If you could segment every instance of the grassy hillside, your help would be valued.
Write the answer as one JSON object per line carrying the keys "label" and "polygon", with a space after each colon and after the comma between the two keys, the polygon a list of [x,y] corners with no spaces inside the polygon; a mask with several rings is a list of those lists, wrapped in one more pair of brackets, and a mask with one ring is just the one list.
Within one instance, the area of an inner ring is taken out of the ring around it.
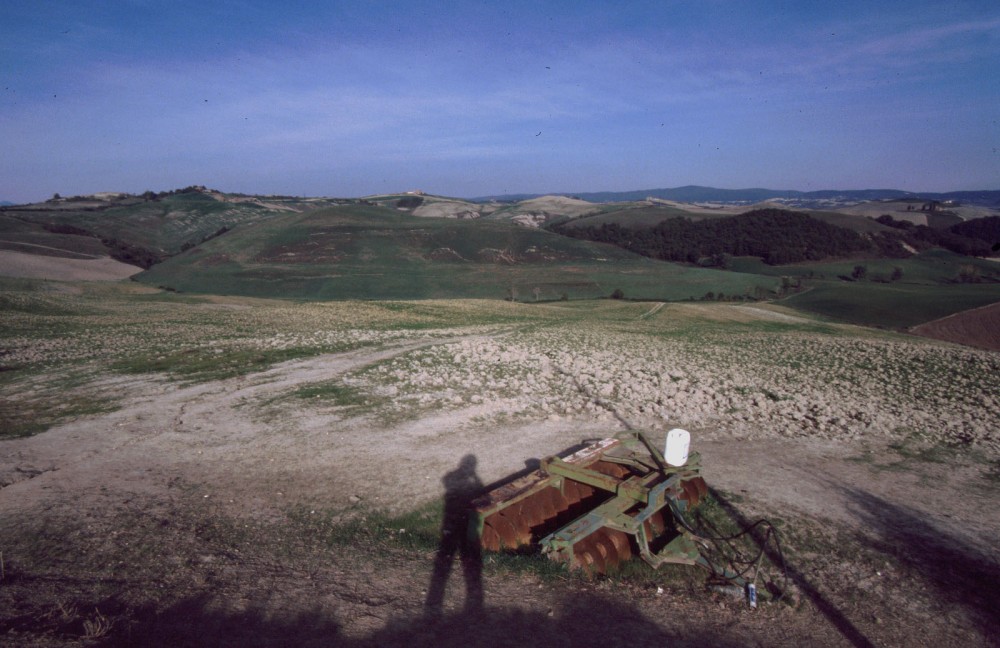
{"label": "grassy hillside", "polygon": [[508,298],[512,294],[522,301],[606,297],[619,288],[627,298],[668,299],[696,298],[710,291],[737,295],[775,288],[776,279],[758,275],[682,267],[649,260],[614,247],[577,240],[500,221],[418,218],[394,209],[363,205],[352,205],[298,214],[287,214],[233,230],[158,265],[137,277],[141,282],[194,292],[320,299],[418,299],[452,297]]}
{"label": "grassy hillside", "polygon": [[[782,304],[837,320],[868,326],[902,329],[961,311],[1000,301],[1000,263],[968,257],[939,249],[932,249],[905,259],[861,259],[767,267],[760,259],[745,257],[731,259],[730,268],[741,272],[789,277],[801,282],[808,290],[784,299]],[[853,276],[857,267],[864,267],[864,276],[857,278]]]}
{"label": "grassy hillside", "polygon": [[[905,328],[959,311],[1000,300],[1000,264],[938,249],[925,250],[908,258],[877,258],[874,250],[861,250],[835,261],[768,266],[758,258],[719,256],[723,270],[655,261],[614,246],[555,234],[536,226],[557,223],[575,237],[587,228],[617,227],[635,241],[667,219],[683,216],[702,229],[739,221],[730,214],[672,204],[624,203],[598,205],[575,199],[550,196],[508,205],[483,205],[446,197],[418,194],[392,194],[349,200],[223,194],[198,187],[141,197],[115,194],[58,200],[0,209],[0,249],[80,259],[110,255],[138,266],[159,262],[136,279],[145,283],[186,292],[305,299],[413,299],[458,298],[515,299],[521,301],[606,298],[615,293],[628,299],[662,300],[776,298],[782,285],[804,291],[785,300],[786,305],[825,317],[870,326]],[[897,231],[860,214],[811,211],[803,222],[821,221],[867,241]],[[798,226],[798,221],[763,238],[772,248]],[[762,233],[759,224],[733,238],[745,242]],[[723,238],[716,233],[706,239],[714,245]],[[808,246],[802,231],[795,244]],[[678,243],[676,233],[663,240]]]}
{"label": "grassy hillside", "polygon": [[1000,262],[969,257],[940,249],[931,249],[904,259],[881,259],[863,258],[838,260],[834,261],[775,266],[769,266],[756,257],[733,257],[729,263],[729,268],[735,271],[757,274],[836,280],[840,277],[850,277],[856,266],[864,266],[866,272],[862,282],[879,283],[890,280],[897,267],[902,274],[898,281],[908,284],[950,284],[961,283],[963,270],[973,268],[982,281],[1000,281]]}
{"label": "grassy hillside", "polygon": [[898,329],[904,329],[948,315],[1000,301],[1000,284],[965,284],[955,285],[851,283],[838,283],[824,282],[807,291],[784,299],[781,303],[796,309],[841,321],[868,326]]}
{"label": "grassy hillside", "polygon": [[592,227],[598,227],[604,224],[614,223],[626,228],[640,228],[651,227],[667,219],[676,217],[695,218],[702,216],[673,206],[659,205],[652,205],[645,203],[641,203],[633,205],[628,205],[598,214],[574,219],[566,222],[564,226],[569,228]]}
{"label": "grassy hillside", "polygon": [[55,256],[83,259],[109,255],[108,248],[98,238],[50,231],[44,228],[41,223],[20,219],[9,213],[0,212],[0,250],[9,250],[46,256]]}
{"label": "grassy hillside", "polygon": [[131,247],[148,250],[156,256],[167,257],[198,244],[222,230],[262,220],[280,214],[328,205],[332,201],[279,198],[262,198],[196,191],[162,196],[152,200],[131,196],[121,200],[97,201],[65,201],[7,208],[0,214],[8,218],[35,226],[75,233],[79,237],[62,241],[74,251],[73,245],[91,245],[85,239],[88,233],[92,238],[121,241]]}

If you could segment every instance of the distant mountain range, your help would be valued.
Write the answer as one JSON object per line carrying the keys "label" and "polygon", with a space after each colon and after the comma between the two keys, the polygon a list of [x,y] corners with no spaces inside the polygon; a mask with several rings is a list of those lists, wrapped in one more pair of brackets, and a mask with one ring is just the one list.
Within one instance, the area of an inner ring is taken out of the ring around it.
{"label": "distant mountain range", "polygon": [[[767,201],[776,201],[803,207],[824,206],[878,200],[923,200],[950,201],[994,207],[1000,205],[1000,190],[987,190],[944,192],[912,192],[890,189],[799,191],[793,190],[775,190],[762,188],[728,189],[689,185],[680,187],[617,192],[562,193],[549,195],[571,196],[595,203],[636,201],[652,198],[687,203],[754,204]],[[515,202],[539,197],[544,194],[509,194],[472,199],[478,202],[492,201]]]}
{"label": "distant mountain range", "polygon": [[[941,192],[912,192],[892,189],[838,190],[799,191],[795,190],[778,190],[762,188],[724,189],[704,186],[688,185],[683,187],[650,189],[618,192],[605,191],[601,192],[567,193],[499,194],[466,199],[474,203],[486,203],[490,202],[513,203],[549,196],[571,197],[594,203],[606,203],[644,201],[650,198],[683,203],[710,203],[736,205],[753,205],[765,202],[776,202],[795,207],[818,209],[851,205],[869,201],[898,200],[954,202],[967,205],[976,205],[1000,209],[1000,190],[984,190]],[[0,207],[14,206],[20,204],[0,199]]]}

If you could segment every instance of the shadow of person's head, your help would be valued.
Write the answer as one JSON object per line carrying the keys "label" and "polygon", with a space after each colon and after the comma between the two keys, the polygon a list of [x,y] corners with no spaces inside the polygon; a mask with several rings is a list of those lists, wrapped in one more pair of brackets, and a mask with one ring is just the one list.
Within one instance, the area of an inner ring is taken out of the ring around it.
{"label": "shadow of person's head", "polygon": [[471,475],[475,474],[477,465],[477,459],[475,455],[471,454],[465,454],[460,461],[458,471],[464,474]]}

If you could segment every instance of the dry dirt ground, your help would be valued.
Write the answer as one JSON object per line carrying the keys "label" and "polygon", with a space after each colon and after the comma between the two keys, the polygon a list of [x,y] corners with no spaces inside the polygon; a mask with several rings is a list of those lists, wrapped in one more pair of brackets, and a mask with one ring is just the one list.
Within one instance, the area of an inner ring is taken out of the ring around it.
{"label": "dry dirt ground", "polygon": [[120,280],[141,272],[141,268],[123,263],[107,257],[95,258],[67,258],[24,253],[10,250],[0,250],[0,276],[61,280],[94,281]]}
{"label": "dry dirt ground", "polygon": [[[704,589],[703,574],[686,568],[665,577],[583,579],[486,557],[482,569],[485,606],[466,608],[461,564],[452,570],[442,615],[430,615],[424,604],[432,578],[433,546],[406,543],[406,530],[365,523],[426,507],[443,494],[441,479],[471,453],[483,483],[498,481],[540,458],[640,424],[658,439],[671,422],[650,406],[626,407],[642,397],[640,367],[622,359],[623,372],[602,376],[570,361],[615,351],[614,340],[591,351],[571,341],[513,378],[492,373],[491,367],[524,365],[545,339],[509,326],[390,340],[385,344],[291,361],[248,375],[192,384],[158,375],[103,374],[92,386],[119,399],[116,411],[66,421],[39,435],[0,442],[0,644],[15,646],[125,645],[488,646],[1000,645],[997,593],[1000,477],[995,450],[996,409],[979,409],[979,421],[962,418],[996,396],[989,377],[986,394],[969,396],[973,404],[927,399],[947,411],[952,438],[974,437],[968,446],[944,445],[866,420],[874,434],[857,433],[825,411],[802,409],[792,398],[774,400],[790,410],[743,417],[736,428],[725,423],[743,405],[739,374],[725,410],[709,417],[727,385],[711,385],[703,403],[693,391],[671,387],[694,434],[693,449],[701,452],[707,480],[724,508],[744,524],[763,516],[777,520],[785,545],[789,583],[785,600],[749,610],[744,600]],[[288,396],[298,389],[331,384],[351,386],[356,397],[313,404]],[[995,368],[995,355],[928,345],[935,364],[943,353]],[[656,305],[636,311],[638,322],[678,313]],[[933,414],[920,413],[916,393],[913,409],[920,425],[933,424]],[[849,388],[832,384],[817,369],[818,391]],[[669,382],[699,384],[695,368]],[[906,342],[891,341],[892,352],[904,353]],[[531,406],[512,415],[518,398]],[[606,393],[595,387],[602,380],[615,386]],[[906,422],[904,411],[885,421]]]}

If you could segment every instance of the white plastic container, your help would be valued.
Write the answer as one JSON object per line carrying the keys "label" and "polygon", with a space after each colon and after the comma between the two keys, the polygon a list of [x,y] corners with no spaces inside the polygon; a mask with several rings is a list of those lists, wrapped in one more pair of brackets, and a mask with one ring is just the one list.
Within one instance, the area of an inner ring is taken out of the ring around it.
{"label": "white plastic container", "polygon": [[671,430],[667,433],[665,445],[664,456],[667,463],[672,466],[682,466],[687,462],[690,442],[690,433],[684,429],[676,428]]}

